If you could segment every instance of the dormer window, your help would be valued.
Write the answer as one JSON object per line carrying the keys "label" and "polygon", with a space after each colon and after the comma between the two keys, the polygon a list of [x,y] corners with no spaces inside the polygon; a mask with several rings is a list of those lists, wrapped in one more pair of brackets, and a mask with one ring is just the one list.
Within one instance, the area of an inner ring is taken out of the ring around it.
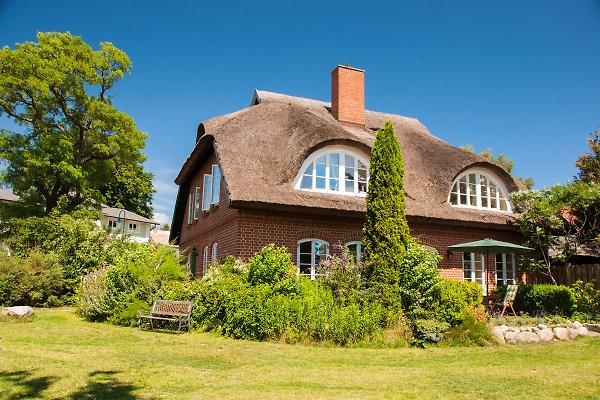
{"label": "dormer window", "polygon": [[325,192],[346,195],[354,195],[365,196],[368,189],[369,172],[367,159],[348,148],[338,146],[322,149],[312,154],[304,163],[299,173],[294,182],[295,189],[319,192]]}
{"label": "dormer window", "polygon": [[480,209],[497,211],[512,212],[512,208],[508,198],[508,193],[505,187],[500,183],[498,179],[486,172],[475,170],[468,170],[457,177],[453,183],[448,202],[454,206]]}

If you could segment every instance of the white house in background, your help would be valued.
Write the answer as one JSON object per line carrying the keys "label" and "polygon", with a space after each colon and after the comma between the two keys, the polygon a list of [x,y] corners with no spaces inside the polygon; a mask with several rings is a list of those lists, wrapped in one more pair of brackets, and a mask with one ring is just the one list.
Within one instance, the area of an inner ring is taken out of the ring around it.
{"label": "white house in background", "polygon": [[124,233],[129,235],[134,240],[141,243],[149,242],[151,231],[154,230],[160,223],[147,218],[130,211],[122,209],[110,207],[102,204],[102,214],[99,222],[101,226],[110,228],[113,233]]}
{"label": "white house in background", "polygon": [[10,202],[17,201],[19,200],[19,196],[15,195],[11,190],[7,189],[1,189],[0,187],[0,202]]}

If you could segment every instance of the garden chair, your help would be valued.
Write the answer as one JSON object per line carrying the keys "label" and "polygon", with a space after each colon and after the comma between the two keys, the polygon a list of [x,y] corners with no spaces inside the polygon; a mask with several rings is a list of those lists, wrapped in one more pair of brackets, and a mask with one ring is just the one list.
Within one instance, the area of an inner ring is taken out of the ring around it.
{"label": "garden chair", "polygon": [[502,306],[502,310],[499,316],[503,318],[508,306],[512,311],[513,315],[517,315],[513,307],[513,305],[516,295],[518,287],[517,285],[507,285],[507,289],[503,300],[495,304],[495,309],[499,310]]}

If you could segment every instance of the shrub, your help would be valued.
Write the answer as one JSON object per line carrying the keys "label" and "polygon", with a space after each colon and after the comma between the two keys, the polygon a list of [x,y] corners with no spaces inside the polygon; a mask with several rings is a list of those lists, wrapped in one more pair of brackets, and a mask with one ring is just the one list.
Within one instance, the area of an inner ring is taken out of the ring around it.
{"label": "shrub", "polygon": [[496,343],[487,324],[485,315],[485,311],[481,312],[480,308],[475,308],[469,313],[465,314],[461,322],[447,331],[439,344],[443,346],[485,346],[492,345]]}
{"label": "shrub", "polygon": [[[270,268],[269,261],[261,262],[266,259],[261,257],[260,268],[248,266],[247,270],[239,260],[229,259],[212,267],[206,277],[198,282],[184,285],[195,285],[197,296],[194,302],[192,318],[192,324],[207,330],[212,330],[231,337],[252,340],[283,340],[287,342],[329,342],[341,345],[349,345],[365,341],[382,340],[382,328],[385,324],[387,311],[381,304],[368,302],[354,303],[341,301],[326,283],[292,275],[277,281],[273,281],[271,273],[252,274],[251,271],[287,271],[286,269]],[[270,252],[277,250],[270,245],[265,251]],[[274,257],[277,263],[286,257]],[[259,280],[259,276],[268,278]],[[251,284],[250,275],[254,280]]]}
{"label": "shrub", "polygon": [[103,271],[97,271],[87,274],[82,280],[82,284],[78,293],[77,304],[79,314],[89,320],[96,321],[102,321],[106,320],[119,325],[135,325],[136,316],[140,309],[150,307],[152,301],[161,297],[163,287],[168,282],[185,280],[185,267],[181,265],[175,253],[167,247],[132,243],[125,248],[115,264],[108,267]]}
{"label": "shrub", "polygon": [[575,297],[572,290],[569,287],[544,284],[534,284],[530,285],[520,285],[514,303],[515,310],[525,312],[531,315],[556,314],[567,316],[571,316],[575,309]]}
{"label": "shrub", "polygon": [[427,343],[436,343],[440,341],[445,333],[450,327],[448,323],[433,318],[431,319],[417,319],[413,321],[413,336],[411,342],[412,345],[424,348]]}
{"label": "shrub", "polygon": [[248,280],[251,285],[267,284],[273,284],[283,279],[289,278],[294,275],[295,269],[291,260],[291,255],[285,247],[277,247],[273,243],[262,248],[262,249],[248,260],[248,269],[249,273]]}
{"label": "shrub", "polygon": [[98,270],[114,263],[125,248],[131,246],[130,243],[112,238],[104,229],[100,227],[92,220],[69,215],[55,216],[51,215],[46,217],[34,217],[10,220],[2,224],[2,235],[8,246],[16,255],[25,258],[32,252],[38,251],[47,254],[54,254],[58,263],[62,266],[64,283],[64,290],[66,295],[73,295],[76,291],[82,276],[91,271]]}
{"label": "shrub", "polygon": [[438,276],[437,265],[441,258],[438,254],[429,251],[413,239],[408,241],[406,253],[399,268],[400,272],[399,291],[403,308],[410,319],[416,319],[421,318],[425,315],[435,314],[435,310],[439,303],[442,285],[442,279]]}
{"label": "shrub", "polygon": [[440,302],[436,314],[439,318],[453,326],[460,324],[464,317],[474,308],[482,305],[482,288],[478,283],[466,281],[443,280],[441,287]]}
{"label": "shrub", "polygon": [[586,314],[587,318],[594,319],[600,318],[600,290],[595,290],[594,281],[584,283],[578,279],[571,287],[575,298],[577,312],[580,313]]}
{"label": "shrub", "polygon": [[9,256],[0,252],[0,303],[6,306],[23,305],[49,307],[62,305],[65,300],[63,293],[63,272],[54,255],[46,255],[36,251],[30,253],[28,257],[24,259],[17,256]]}

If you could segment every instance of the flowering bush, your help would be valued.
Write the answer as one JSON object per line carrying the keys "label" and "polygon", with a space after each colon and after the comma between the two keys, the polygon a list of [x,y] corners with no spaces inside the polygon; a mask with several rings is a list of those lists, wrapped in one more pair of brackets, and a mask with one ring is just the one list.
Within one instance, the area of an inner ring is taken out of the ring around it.
{"label": "flowering bush", "polygon": [[[342,251],[340,256],[334,255],[328,256],[326,260],[321,262],[317,268],[317,274],[324,275],[324,283],[329,286],[333,293],[342,303],[346,304],[355,303],[359,304],[370,298],[371,291],[366,287],[364,278],[365,268],[365,262],[357,264],[351,255],[349,255],[345,248],[341,247]],[[339,249],[340,247],[334,245],[334,251]]]}

